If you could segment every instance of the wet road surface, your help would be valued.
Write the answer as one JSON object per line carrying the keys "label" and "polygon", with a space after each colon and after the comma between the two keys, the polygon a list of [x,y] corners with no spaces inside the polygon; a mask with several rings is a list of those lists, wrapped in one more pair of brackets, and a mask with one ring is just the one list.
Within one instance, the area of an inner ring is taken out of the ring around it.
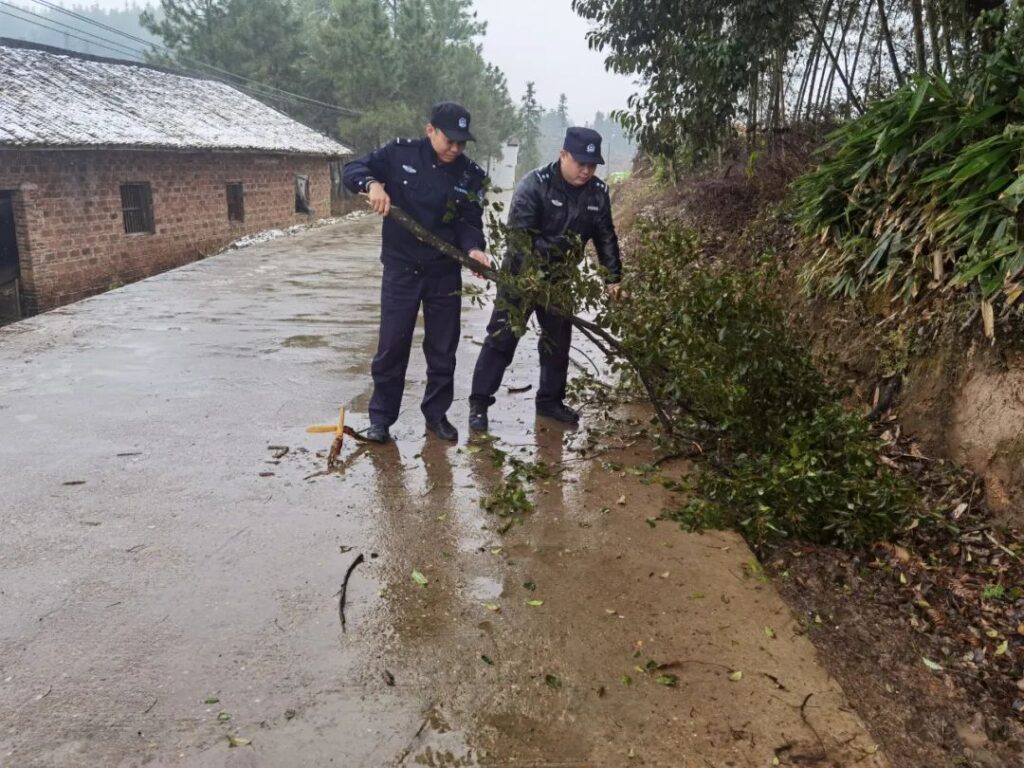
{"label": "wet road surface", "polygon": [[[573,450],[587,440],[533,418],[532,393],[503,395],[491,418],[501,449],[559,468],[536,492],[537,512],[502,534],[503,520],[481,510],[478,497],[501,478],[487,446],[449,446],[424,437],[418,402],[425,376],[422,355],[415,345],[396,445],[368,450],[346,443],[342,473],[315,478],[331,436],[306,434],[307,425],[333,422],[343,405],[353,426],[364,428],[378,313],[378,222],[364,218],[231,252],[0,330],[0,766],[654,766],[886,765],[771,585],[759,578],[746,546],[732,534],[687,535],[668,523],[646,524],[671,500],[663,489],[627,471],[651,459],[636,447],[585,462]],[[465,432],[467,386],[487,314],[467,305],[452,421]],[[525,341],[505,384],[536,386],[536,351]],[[345,634],[339,623],[338,594],[344,574],[359,553],[365,557],[348,584]],[[676,687],[661,686],[644,667],[650,662],[675,664]]]}

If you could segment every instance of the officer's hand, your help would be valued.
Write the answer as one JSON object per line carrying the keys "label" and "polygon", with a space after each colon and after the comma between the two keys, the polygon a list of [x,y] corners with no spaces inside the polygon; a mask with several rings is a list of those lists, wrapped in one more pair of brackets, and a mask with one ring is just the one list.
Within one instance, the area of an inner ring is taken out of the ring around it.
{"label": "officer's hand", "polygon": [[391,202],[390,197],[386,192],[384,186],[379,182],[371,182],[368,192],[368,202],[372,209],[377,213],[383,216],[388,216],[390,212]]}
{"label": "officer's hand", "polygon": [[492,265],[491,257],[483,251],[478,249],[474,249],[467,254],[474,260],[484,266],[490,268]]}
{"label": "officer's hand", "polygon": [[621,288],[621,284],[616,283],[606,285],[606,291],[609,297],[613,299],[617,299],[624,294]]}

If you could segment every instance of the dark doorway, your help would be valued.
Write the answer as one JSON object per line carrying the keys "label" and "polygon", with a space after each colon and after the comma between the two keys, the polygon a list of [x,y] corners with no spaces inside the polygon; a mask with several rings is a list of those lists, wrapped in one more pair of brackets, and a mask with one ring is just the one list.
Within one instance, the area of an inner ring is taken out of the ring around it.
{"label": "dark doorway", "polygon": [[0,192],[0,323],[16,320],[21,318],[20,283],[20,268],[15,225],[13,199],[12,192]]}

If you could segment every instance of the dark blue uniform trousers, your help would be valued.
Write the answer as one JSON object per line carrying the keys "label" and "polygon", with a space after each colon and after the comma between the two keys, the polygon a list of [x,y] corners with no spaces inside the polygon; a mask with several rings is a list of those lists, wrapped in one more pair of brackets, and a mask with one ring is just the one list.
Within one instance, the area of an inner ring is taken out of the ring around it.
{"label": "dark blue uniform trousers", "polygon": [[378,348],[371,367],[374,386],[369,408],[371,424],[388,427],[398,420],[417,317],[422,304],[424,320],[424,335],[423,348],[427,364],[427,382],[421,408],[427,423],[435,423],[445,416],[453,400],[457,348],[460,336],[461,304],[461,271],[447,264],[426,269],[394,263],[384,263],[381,297],[381,315]]}
{"label": "dark blue uniform trousers", "polygon": [[[541,328],[540,340],[538,346],[540,358],[540,381],[536,401],[537,405],[561,403],[565,398],[572,326],[568,318],[538,307],[530,307],[525,319],[535,312]],[[500,387],[507,368],[512,362],[519,340],[509,327],[507,310],[495,306],[487,328],[487,336],[475,367],[470,398],[471,403],[486,406],[492,405],[495,401],[494,395]],[[499,297],[510,303],[514,302],[506,294],[500,292]]]}

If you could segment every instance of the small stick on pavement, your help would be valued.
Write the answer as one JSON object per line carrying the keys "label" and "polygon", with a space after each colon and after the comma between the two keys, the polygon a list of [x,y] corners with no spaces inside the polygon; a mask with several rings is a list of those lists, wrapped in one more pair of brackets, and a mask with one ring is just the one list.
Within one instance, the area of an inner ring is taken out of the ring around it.
{"label": "small stick on pavement", "polygon": [[352,573],[357,566],[364,561],[364,556],[360,553],[348,568],[343,581],[339,597],[339,614],[343,634],[346,630],[346,621],[345,610],[347,587]]}

